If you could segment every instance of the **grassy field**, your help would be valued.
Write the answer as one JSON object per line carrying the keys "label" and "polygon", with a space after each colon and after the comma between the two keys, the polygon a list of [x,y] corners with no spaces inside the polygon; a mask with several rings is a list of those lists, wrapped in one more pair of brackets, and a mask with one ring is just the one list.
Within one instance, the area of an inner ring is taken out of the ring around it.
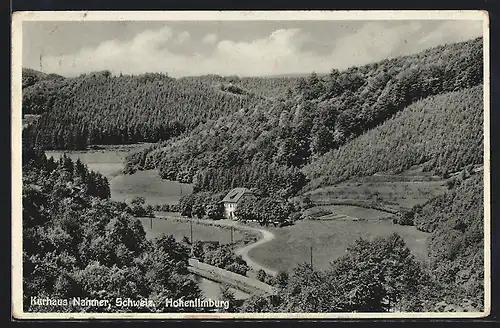
{"label": "grassy field", "polygon": [[[390,217],[392,215],[389,213],[373,209],[370,209],[356,206],[338,205],[328,205],[326,206],[316,206],[308,209],[304,211],[304,215],[311,215],[316,217],[320,219],[332,217],[334,218],[339,215],[344,215],[348,217],[364,219],[370,220],[371,219],[378,219]],[[323,216],[314,215],[317,213],[331,213],[327,215]]]}
{"label": "grassy field", "polygon": [[[91,150],[91,151],[66,152],[67,156],[74,160],[79,159],[89,167],[89,169],[99,172],[109,179],[121,174],[123,167],[123,161],[128,152],[124,151],[116,150],[95,151]],[[57,161],[65,152],[58,151],[46,151],[46,157],[54,157]]]}
{"label": "grassy field", "polygon": [[188,194],[192,192],[192,186],[188,184],[183,184],[173,181],[162,180],[156,170],[149,170],[147,171],[138,171],[131,175],[120,175],[111,180],[110,183],[112,198],[119,201],[130,200],[134,197],[139,196],[145,198],[147,203],[152,205],[161,204],[177,204],[182,194]]}
{"label": "grassy field", "polygon": [[384,209],[395,210],[411,208],[415,205],[424,203],[429,199],[444,193],[446,189],[446,185],[445,180],[428,172],[423,172],[423,165],[418,165],[396,175],[386,172],[380,172],[371,176],[361,177],[355,178],[348,181],[331,186],[319,188],[305,193],[312,201],[318,205],[333,205],[350,204],[364,206],[368,206],[375,205]]}
{"label": "grassy field", "polygon": [[410,208],[415,205],[422,204],[429,199],[445,192],[446,188],[444,181],[436,181],[414,182],[401,181],[355,182],[352,181],[317,189],[313,191],[306,193],[313,202],[320,204],[332,201],[343,202],[357,202],[367,204],[373,203],[397,209],[400,208]]}
{"label": "grassy field", "polygon": [[328,268],[330,262],[345,254],[348,245],[359,237],[371,239],[377,236],[385,236],[395,232],[402,236],[414,255],[421,260],[427,260],[426,249],[426,239],[428,234],[417,230],[413,227],[394,225],[390,222],[375,220],[361,221],[339,220],[321,221],[303,220],[292,226],[281,228],[268,228],[276,235],[275,239],[250,251],[249,255],[256,261],[274,269],[289,271],[299,264],[305,262],[310,263],[310,245],[313,249],[313,264],[315,268],[322,269]]}
{"label": "grassy field", "polygon": [[[139,150],[145,145],[127,145],[125,146],[116,146],[112,147],[106,146],[107,149],[72,152],[67,152],[68,156],[75,160],[78,158],[92,170],[99,172],[108,178],[110,185],[112,199],[120,201],[125,201],[130,200],[137,196],[144,197],[147,203],[152,205],[161,204],[177,204],[182,194],[188,194],[192,192],[192,186],[188,184],[183,184],[173,181],[162,180],[159,176],[157,171],[139,171],[131,175],[122,174],[124,158],[131,152]],[[56,159],[60,158],[64,152],[58,151],[47,151],[46,156],[52,156]]]}
{"label": "grassy field", "polygon": [[[326,269],[331,262],[345,253],[349,244],[359,237],[371,239],[378,236],[386,236],[394,232],[402,236],[413,254],[422,261],[427,261],[426,241],[428,234],[417,230],[415,227],[395,225],[391,220],[383,220],[391,217],[393,213],[424,203],[428,200],[447,191],[444,179],[423,171],[421,164],[397,175],[389,172],[381,172],[372,176],[356,178],[336,185],[320,188],[307,192],[298,198],[307,197],[316,205],[303,213],[307,215],[311,213],[314,220],[298,221],[295,225],[279,229],[270,228],[276,234],[276,239],[251,251],[250,256],[268,266],[280,270],[289,270],[302,262],[310,262],[310,247],[313,247],[313,263],[316,268]],[[378,210],[368,207],[374,207],[385,210]],[[318,212],[325,215],[317,217]],[[363,219],[358,221],[351,218]]]}
{"label": "grassy field", "polygon": [[[181,241],[185,237],[190,238],[190,223],[187,221],[176,221],[172,219],[152,219],[153,225],[153,230],[150,226],[150,218],[139,218],[145,229],[147,238],[153,238],[164,233],[173,235],[176,240]],[[231,231],[228,229],[224,229],[217,227],[193,223],[193,241],[217,241],[223,244],[227,244],[231,242]],[[237,242],[244,239],[246,235],[241,231],[233,230],[233,241]]]}

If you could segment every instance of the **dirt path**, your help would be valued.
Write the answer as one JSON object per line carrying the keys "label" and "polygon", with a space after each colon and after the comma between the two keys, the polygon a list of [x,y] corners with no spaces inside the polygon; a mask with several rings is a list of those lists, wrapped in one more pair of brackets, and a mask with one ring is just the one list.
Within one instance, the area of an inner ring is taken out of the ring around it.
{"label": "dirt path", "polygon": [[[254,243],[243,246],[236,249],[235,252],[236,255],[241,255],[247,264],[255,271],[263,270],[269,275],[275,276],[277,273],[277,271],[263,265],[253,260],[249,255],[249,251],[274,239],[275,235],[271,232],[267,230],[259,228],[251,227],[243,225],[236,221],[230,220],[215,220],[203,219],[202,222],[211,223],[215,225],[224,226],[231,226],[240,228],[248,231],[259,232],[263,237]],[[160,218],[165,217],[163,218],[177,219],[189,221],[190,219],[186,218],[176,217],[171,217],[163,215],[156,215]]]}
{"label": "dirt path", "polygon": [[[252,249],[268,242],[274,239],[275,235],[271,232],[267,230],[248,227],[244,227],[250,230],[258,231],[262,234],[263,238],[254,243],[239,248],[235,250],[236,255],[241,255],[243,259],[247,262],[247,264],[251,267],[256,271],[260,270],[264,270],[268,275],[276,276],[277,272],[274,270],[263,265],[258,263],[251,258],[248,253]],[[241,228],[245,226],[239,225]]]}

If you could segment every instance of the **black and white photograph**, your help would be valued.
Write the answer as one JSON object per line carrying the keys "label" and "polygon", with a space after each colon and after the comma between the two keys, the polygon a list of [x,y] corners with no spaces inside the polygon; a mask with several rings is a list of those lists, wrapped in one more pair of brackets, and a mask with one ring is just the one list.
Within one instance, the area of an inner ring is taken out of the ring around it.
{"label": "black and white photograph", "polygon": [[14,12],[12,29],[12,305],[15,318],[209,318],[480,318],[490,314],[489,59],[488,14],[482,11],[444,11],[132,12],[67,12]]}

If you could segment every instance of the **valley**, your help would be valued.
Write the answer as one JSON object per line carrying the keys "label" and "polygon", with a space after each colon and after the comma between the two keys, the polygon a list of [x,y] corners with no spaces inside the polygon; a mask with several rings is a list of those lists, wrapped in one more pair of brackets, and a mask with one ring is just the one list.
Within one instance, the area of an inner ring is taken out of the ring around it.
{"label": "valley", "polygon": [[[340,70],[334,68],[327,74],[281,77],[246,77],[209,75],[174,78],[165,73],[114,74],[106,70],[69,78],[30,70],[23,70],[23,220],[27,290],[32,294],[40,290],[51,295],[69,295],[79,288],[93,297],[112,285],[111,295],[116,292],[160,298],[167,295],[235,300],[234,312],[432,312],[441,304],[474,304],[473,309],[482,309],[484,297],[484,128],[483,39],[477,39],[437,46],[415,53]],[[224,286],[225,278],[272,290],[273,294],[250,294],[249,289]],[[191,276],[206,265],[205,278]],[[38,271],[48,272],[46,278],[37,280]]]}
{"label": "valley", "polygon": [[[305,215],[327,210],[330,214],[310,220],[303,220],[289,227],[279,228],[266,228],[277,237],[269,242],[250,249],[248,255],[251,259],[276,271],[292,271],[298,264],[310,262],[310,246],[314,247],[313,255],[316,269],[326,270],[332,261],[343,255],[350,243],[358,237],[370,239],[379,236],[387,236],[394,232],[401,235],[415,256],[420,260],[427,261],[426,239],[429,234],[417,230],[413,227],[394,225],[391,219],[392,213],[363,207],[364,204],[374,201],[371,197],[374,193],[387,200],[388,208],[396,200],[400,201],[399,205],[405,205],[404,199],[421,199],[420,204],[432,197],[431,189],[437,194],[443,193],[443,181],[432,181],[425,185],[419,182],[349,182],[303,194],[311,199],[315,206],[304,211]],[[78,158],[90,168],[102,174],[110,179],[111,199],[119,201],[129,201],[136,197],[144,197],[148,205],[177,204],[181,195],[181,186],[184,193],[191,194],[193,186],[172,181],[162,180],[154,170],[136,172],[128,176],[122,173],[124,160],[128,154],[141,151],[146,145],[132,145],[126,147],[108,146],[103,150],[78,151],[65,153],[72,159]],[[164,233],[173,235],[176,240],[180,241],[184,238],[190,238],[190,224],[177,213],[167,213],[157,212],[155,219],[140,218],[149,239]],[[230,244],[230,231],[200,224],[193,224],[194,240],[219,242],[223,244]],[[47,151],[45,155],[59,158],[65,152],[57,151]],[[233,236],[236,243],[246,236],[235,230]],[[362,206],[338,205],[344,203],[358,203]],[[400,177],[411,176],[406,173]],[[158,219],[165,216],[170,219]]]}

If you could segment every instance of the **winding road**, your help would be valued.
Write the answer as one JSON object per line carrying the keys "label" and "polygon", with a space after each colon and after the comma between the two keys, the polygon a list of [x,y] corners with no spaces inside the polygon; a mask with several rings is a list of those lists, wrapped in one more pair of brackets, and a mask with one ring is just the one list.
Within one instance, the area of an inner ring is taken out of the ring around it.
{"label": "winding road", "polygon": [[275,276],[277,275],[277,271],[274,270],[256,262],[248,255],[249,251],[256,247],[266,243],[274,239],[275,235],[271,232],[267,230],[249,227],[241,225],[237,226],[248,230],[258,231],[263,237],[256,242],[239,248],[235,250],[236,255],[241,255],[245,262],[256,271],[262,270],[266,272],[268,275]]}

